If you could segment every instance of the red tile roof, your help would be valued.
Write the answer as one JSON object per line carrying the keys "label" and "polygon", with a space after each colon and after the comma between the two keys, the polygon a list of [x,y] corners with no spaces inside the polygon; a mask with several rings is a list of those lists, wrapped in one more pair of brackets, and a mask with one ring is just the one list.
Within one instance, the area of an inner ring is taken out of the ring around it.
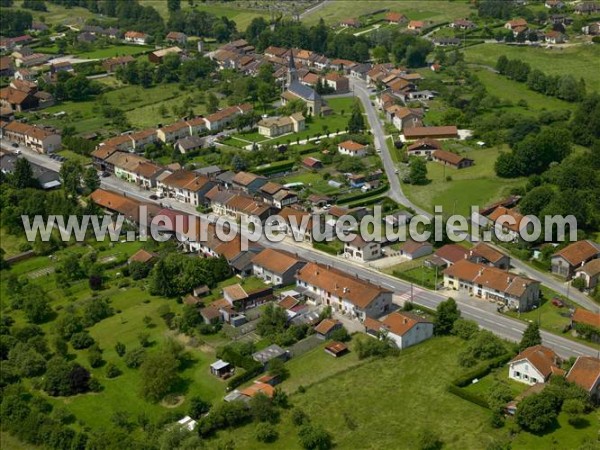
{"label": "red tile roof", "polygon": [[589,240],[581,240],[583,241],[578,241],[567,246],[554,254],[553,256],[560,256],[562,257],[573,266],[578,266],[590,259],[600,254],[600,244],[596,244]]}
{"label": "red tile roof", "polygon": [[540,345],[535,345],[524,350],[512,359],[510,362],[515,362],[523,360],[528,360],[545,379],[552,374],[556,374],[565,373],[558,367],[559,359],[556,353],[550,348]]}
{"label": "red tile roof", "polygon": [[566,377],[568,381],[577,384],[587,391],[590,392],[598,382],[600,378],[600,359],[588,356],[579,356],[576,361],[569,371]]}

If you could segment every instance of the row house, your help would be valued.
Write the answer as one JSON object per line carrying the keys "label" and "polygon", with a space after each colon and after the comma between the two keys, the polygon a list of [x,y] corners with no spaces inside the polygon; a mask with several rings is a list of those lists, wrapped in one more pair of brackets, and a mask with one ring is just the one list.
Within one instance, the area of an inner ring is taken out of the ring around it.
{"label": "row house", "polygon": [[522,312],[530,310],[535,306],[539,306],[540,288],[540,282],[500,269],[475,263],[465,259],[455,263],[444,271],[444,288],[466,291],[470,294],[483,299],[501,302],[509,308]]}
{"label": "row house", "polygon": [[268,284],[276,286],[283,286],[295,283],[295,273],[305,265],[305,262],[286,252],[270,248],[263,250],[252,259],[253,269],[253,274]]}
{"label": "row house", "polygon": [[237,220],[242,220],[259,225],[265,222],[270,215],[272,210],[271,207],[264,203],[242,194],[238,194],[228,200],[225,205],[225,214]]}
{"label": "row house", "polygon": [[131,43],[141,45],[145,45],[149,39],[149,35],[145,33],[141,32],[133,31],[127,31],[124,36],[124,40]]}
{"label": "row house", "polygon": [[55,152],[61,149],[61,135],[53,129],[46,129],[14,121],[7,124],[3,129],[3,138],[12,141],[32,150],[43,154]]}
{"label": "row house", "polygon": [[120,56],[107,59],[102,62],[102,66],[104,70],[109,73],[113,73],[120,67],[124,67],[131,63],[135,61],[134,57],[130,55],[126,55],[124,56]]}
{"label": "row house", "polygon": [[278,213],[278,215],[283,221],[283,230],[288,237],[292,238],[297,242],[303,242],[312,243],[312,237],[313,217],[309,212],[288,206],[284,206]]}
{"label": "row house", "polygon": [[280,184],[272,182],[267,182],[259,188],[256,194],[266,203],[279,209],[289,206],[298,202],[298,198],[297,194],[285,188]]}
{"label": "row house", "polygon": [[159,193],[167,197],[175,198],[177,201],[195,206],[199,206],[207,202],[206,195],[215,185],[205,176],[198,175],[193,172],[185,170],[179,170],[174,172],[157,182],[157,188]]}
{"label": "row house", "polygon": [[531,222],[524,216],[518,212],[513,208],[508,208],[501,206],[499,206],[492,211],[487,217],[489,221],[496,230],[509,236],[513,241],[517,241],[521,238],[521,234],[529,230],[532,226]]}
{"label": "row house", "polygon": [[206,130],[207,126],[203,117],[197,117],[192,119],[179,121],[158,129],[156,133],[158,140],[164,143],[173,143],[182,138],[198,134]]}
{"label": "row house", "polygon": [[163,172],[164,168],[144,158],[134,154],[119,152],[115,152],[106,159],[107,164],[113,167],[114,173],[117,177],[144,187],[149,189],[156,187],[157,178],[159,174]]}
{"label": "row house", "polygon": [[368,317],[377,318],[387,313],[392,305],[392,291],[382,288],[371,283],[351,276],[345,273],[327,266],[311,262],[307,264],[298,271],[296,276],[297,290],[307,297],[311,301],[317,304],[328,306],[337,311],[363,321]]}
{"label": "row house", "polygon": [[152,221],[159,213],[160,209],[157,205],[150,203],[144,203],[118,193],[101,189],[96,189],[90,196],[90,200],[110,214],[118,214],[124,216],[126,222],[133,224],[137,223],[141,223],[142,219],[149,225]]}
{"label": "row house", "polygon": [[210,131],[218,131],[231,124],[236,117],[243,114],[246,114],[253,111],[253,105],[246,103],[223,109],[204,118],[206,126]]}
{"label": "row house", "polygon": [[251,195],[256,193],[261,187],[267,183],[267,179],[265,177],[248,172],[239,172],[234,175],[232,181],[233,187],[242,191],[247,194]]}

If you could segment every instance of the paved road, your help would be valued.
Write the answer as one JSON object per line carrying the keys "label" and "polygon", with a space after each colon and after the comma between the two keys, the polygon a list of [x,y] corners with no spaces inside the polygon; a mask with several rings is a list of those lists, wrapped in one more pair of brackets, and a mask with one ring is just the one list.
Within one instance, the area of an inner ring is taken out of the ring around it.
{"label": "paved road", "polygon": [[309,15],[320,9],[326,5],[328,2],[329,4],[331,0],[324,0],[318,4],[313,7],[308,9],[299,15],[299,17],[301,20],[305,18]]}
{"label": "paved road", "polygon": [[[357,263],[342,259],[316,250],[311,247],[287,240],[279,243],[272,243],[263,238],[259,242],[266,247],[276,248],[290,252],[306,260],[332,266],[352,276],[374,283],[412,300],[416,304],[435,309],[440,302],[448,298],[441,293],[420,288],[413,289],[411,284]],[[476,306],[472,301],[466,301],[457,296],[456,300],[464,318],[475,320],[483,328],[487,329],[504,338],[514,341],[519,341],[526,325],[522,322]],[[564,357],[598,354],[600,346],[592,347],[546,332],[541,332],[544,344],[552,348],[560,355]],[[114,177],[101,178],[102,188],[125,193],[130,197],[152,203],[149,196],[153,193]],[[202,218],[208,221],[208,215],[198,213],[193,206],[178,202],[173,199],[160,199],[162,204]],[[22,152],[32,161],[54,170],[59,170],[60,164],[46,156],[37,154],[28,150]],[[246,234],[247,230],[242,229],[241,233]]]}
{"label": "paved road", "polygon": [[398,203],[412,209],[423,216],[432,217],[430,213],[413,204],[406,196],[403,192],[398,175],[396,173],[397,168],[395,165],[386,142],[386,136],[377,112],[369,97],[370,93],[367,89],[366,83],[352,78],[351,81],[354,92],[364,106],[367,116],[368,122],[374,137],[375,148],[381,155],[385,171],[389,182],[390,188],[388,196]]}

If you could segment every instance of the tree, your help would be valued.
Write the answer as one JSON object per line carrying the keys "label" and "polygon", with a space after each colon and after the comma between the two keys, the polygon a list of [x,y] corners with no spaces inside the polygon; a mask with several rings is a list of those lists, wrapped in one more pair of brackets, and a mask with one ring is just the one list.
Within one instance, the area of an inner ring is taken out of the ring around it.
{"label": "tree", "polygon": [[56,356],[49,361],[47,366],[47,370],[43,380],[43,388],[50,396],[67,396],[85,392],[89,390],[90,379],[90,375],[88,371],[76,363],[67,361],[60,357]]}
{"label": "tree", "polygon": [[286,379],[289,375],[289,370],[285,367],[285,363],[281,359],[275,358],[268,363],[268,370],[270,375],[278,378],[280,382]]}
{"label": "tree", "polygon": [[178,378],[177,371],[179,366],[179,362],[172,353],[163,351],[148,355],[140,367],[140,372],[142,387],[141,392],[143,397],[152,402],[157,402],[163,398],[173,387]]}
{"label": "tree", "polygon": [[139,347],[130,351],[125,355],[124,360],[127,367],[132,368],[137,368],[141,366],[146,357],[146,352],[143,347]]}
{"label": "tree", "polygon": [[552,394],[542,392],[538,394],[534,394],[523,399],[519,404],[515,417],[516,423],[523,428],[535,433],[539,433],[549,428],[555,422],[560,404],[557,398]]}
{"label": "tree", "polygon": [[93,167],[88,167],[85,171],[83,178],[84,185],[86,186],[88,192],[92,192],[100,187],[100,179],[97,170]]}
{"label": "tree", "polygon": [[212,92],[208,92],[206,95],[206,110],[208,114],[216,113],[215,112],[219,110],[218,109],[219,105],[219,101],[215,94]]}
{"label": "tree", "polygon": [[576,425],[581,419],[581,415],[583,415],[586,408],[586,404],[581,399],[573,398],[564,400],[561,410],[569,416],[568,421],[571,425]]}
{"label": "tree", "polygon": [[445,335],[450,334],[456,321],[460,318],[460,312],[454,299],[449,297],[448,300],[441,302],[436,309],[436,317],[434,321],[434,330],[436,335]]}
{"label": "tree", "polygon": [[302,425],[298,432],[300,443],[303,448],[309,450],[327,450],[333,447],[332,439],[329,433],[323,429],[320,425],[313,425],[309,423],[308,424]]}
{"label": "tree", "polygon": [[121,342],[117,342],[115,345],[115,352],[119,355],[117,356],[122,357],[125,355],[126,351],[126,345]]}
{"label": "tree", "polygon": [[364,118],[361,111],[359,102],[357,100],[352,107],[351,115],[348,122],[348,132],[352,134],[358,134],[365,129],[365,123]]}
{"label": "tree", "polygon": [[526,329],[523,333],[521,341],[519,345],[519,350],[522,351],[527,348],[537,345],[542,345],[542,340],[540,332],[538,321],[534,321],[529,323]]}
{"label": "tree", "polygon": [[270,398],[264,394],[260,393],[250,399],[248,403],[250,410],[252,416],[255,421],[262,422],[274,422],[278,420],[279,415],[277,410],[273,404]]}
{"label": "tree", "polygon": [[10,179],[11,183],[14,187],[18,189],[22,189],[34,187],[38,187],[38,181],[34,178],[33,171],[31,165],[27,159],[21,157],[16,160],[14,171]]}
{"label": "tree", "polygon": [[167,0],[167,7],[169,12],[179,11],[181,9],[180,0]]}
{"label": "tree", "polygon": [[454,323],[451,333],[465,340],[469,340],[479,329],[478,325],[475,321],[459,318]]}
{"label": "tree", "polygon": [[411,160],[410,165],[410,171],[408,176],[408,180],[410,184],[417,185],[423,185],[428,183],[429,181],[427,178],[427,166],[425,160],[418,157],[416,157]]}
{"label": "tree", "polygon": [[50,305],[50,300],[45,292],[37,285],[28,285],[23,289],[21,301],[22,303],[22,308],[27,318],[31,323],[38,324],[43,323],[51,317],[53,311]]}
{"label": "tree", "polygon": [[69,196],[76,197],[78,191],[81,184],[81,179],[83,171],[83,167],[79,162],[72,160],[66,160],[62,165],[60,169],[60,175],[62,180],[62,184],[66,195]]}
{"label": "tree", "polygon": [[195,420],[199,419],[210,410],[211,404],[208,402],[197,396],[190,398],[190,405],[188,411],[188,415]]}
{"label": "tree", "polygon": [[265,443],[270,443],[276,441],[278,438],[278,432],[272,424],[266,423],[261,423],[256,426],[255,435],[257,441]]}

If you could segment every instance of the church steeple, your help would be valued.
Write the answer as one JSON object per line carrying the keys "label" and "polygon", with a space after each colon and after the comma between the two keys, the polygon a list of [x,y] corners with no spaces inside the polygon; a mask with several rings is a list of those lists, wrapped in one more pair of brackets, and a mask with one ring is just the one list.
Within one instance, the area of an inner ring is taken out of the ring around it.
{"label": "church steeple", "polygon": [[290,54],[289,58],[288,71],[287,78],[288,86],[292,84],[293,83],[298,81],[298,77],[295,64],[293,53],[293,49],[290,49]]}

